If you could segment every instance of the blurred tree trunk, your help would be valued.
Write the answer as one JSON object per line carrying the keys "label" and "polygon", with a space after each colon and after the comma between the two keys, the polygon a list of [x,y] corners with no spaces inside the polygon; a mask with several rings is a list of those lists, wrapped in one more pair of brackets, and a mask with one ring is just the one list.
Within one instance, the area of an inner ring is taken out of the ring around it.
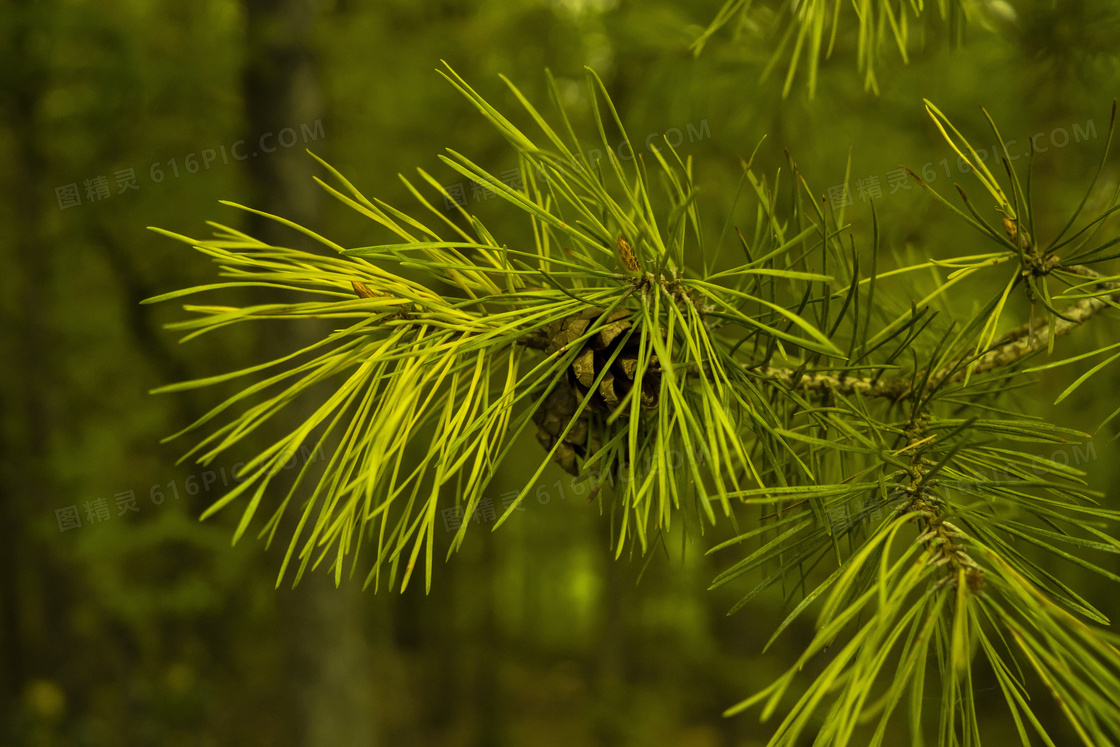
{"label": "blurred tree trunk", "polygon": [[[278,134],[285,128],[312,127],[322,115],[322,98],[310,33],[320,12],[315,0],[245,0],[247,57],[243,78],[247,130],[245,138],[254,207],[314,229],[320,222],[320,191],[312,178],[314,162],[301,148],[264,149],[278,145]],[[321,572],[307,575],[295,591],[283,591],[280,602],[290,657],[287,697],[293,702],[297,721],[294,743],[327,747],[339,745],[363,746],[376,744],[369,660],[362,617],[364,598],[358,586],[335,589],[327,575]],[[258,342],[257,357],[274,358],[321,338],[325,331],[320,327],[285,328],[282,336],[267,328],[268,336]],[[272,244],[319,250],[299,242],[304,238],[272,221],[253,216],[249,228],[250,235]],[[287,432],[309,413],[295,404],[275,424]],[[283,537],[295,528],[291,510],[279,536]],[[277,481],[273,491],[278,498],[289,486]]]}
{"label": "blurred tree trunk", "polygon": [[486,592],[480,602],[483,606],[481,621],[482,629],[478,631],[479,653],[475,695],[479,719],[479,728],[476,744],[480,747],[500,747],[508,743],[505,702],[501,688],[501,674],[504,658],[503,642],[498,629],[497,608],[501,601],[497,580],[499,573],[495,536],[489,533],[482,538],[483,548],[479,570]]}
{"label": "blurred tree trunk", "polygon": [[597,640],[592,649],[592,674],[589,679],[595,689],[595,703],[592,707],[592,729],[598,744],[610,746],[624,743],[627,737],[625,695],[629,678],[628,655],[638,643],[629,638],[626,628],[628,600],[632,602],[631,586],[632,578],[625,563],[614,558],[616,537],[608,514],[601,517],[596,529],[600,547],[611,549],[601,551],[602,575],[601,597],[598,606],[599,615]]}
{"label": "blurred tree trunk", "polygon": [[404,593],[399,593],[399,576],[396,588],[385,590],[394,594],[391,610],[394,647],[399,652],[407,672],[403,680],[407,691],[399,703],[408,709],[407,717],[396,716],[396,729],[385,734],[387,745],[410,747],[445,743],[466,716],[464,704],[470,702],[469,682],[464,673],[463,641],[467,634],[458,623],[456,589],[466,588],[471,580],[461,567],[452,562],[440,568],[430,594],[425,594],[423,571],[415,573]]}
{"label": "blurred tree trunk", "polygon": [[51,567],[33,567],[27,560],[38,555],[29,525],[29,516],[49,516],[56,502],[46,466],[52,429],[48,396],[55,378],[51,367],[49,325],[51,317],[50,264],[44,226],[44,204],[53,192],[43,179],[47,160],[39,122],[49,47],[37,32],[45,4],[23,1],[5,4],[3,69],[0,76],[0,113],[11,136],[11,230],[14,253],[5,267],[18,288],[3,317],[2,352],[7,363],[0,394],[2,467],[0,471],[0,615],[0,699],[13,704],[31,674],[29,662],[37,659],[52,631],[44,629],[32,637],[27,620],[34,618],[51,624],[56,621],[42,610],[30,610],[33,598],[45,605],[49,600]]}

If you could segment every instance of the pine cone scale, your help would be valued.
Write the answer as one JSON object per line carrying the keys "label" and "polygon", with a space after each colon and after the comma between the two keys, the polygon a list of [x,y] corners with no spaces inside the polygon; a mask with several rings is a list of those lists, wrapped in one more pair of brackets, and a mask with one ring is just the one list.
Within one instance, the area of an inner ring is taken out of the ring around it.
{"label": "pine cone scale", "polygon": [[[552,459],[570,474],[579,475],[577,458],[585,458],[598,447],[591,448],[600,440],[589,431],[591,414],[613,412],[633,390],[641,352],[641,335],[634,332],[622,340],[635,323],[630,311],[618,308],[603,318],[604,309],[589,307],[551,324],[543,331],[548,340],[545,353],[556,355],[575,345],[582,346],[567,370],[561,375],[533,417],[538,429],[537,439],[548,450],[555,448]],[[659,403],[660,373],[657,357],[652,355],[639,381],[639,408],[644,411],[656,409]],[[579,406],[586,399],[587,405],[562,442],[557,444]],[[590,338],[580,341],[592,323],[601,319],[601,326]],[[626,407],[619,415],[628,418],[632,408]]]}

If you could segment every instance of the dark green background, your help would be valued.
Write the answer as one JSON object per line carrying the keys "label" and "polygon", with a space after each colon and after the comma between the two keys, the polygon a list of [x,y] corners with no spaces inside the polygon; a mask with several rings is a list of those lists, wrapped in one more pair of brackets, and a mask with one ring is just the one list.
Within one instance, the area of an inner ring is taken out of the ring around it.
{"label": "dark green background", "polygon": [[[755,712],[725,720],[719,713],[777,675],[810,634],[807,617],[764,656],[760,650],[782,614],[778,590],[733,617],[724,613],[748,587],[705,589],[735,554],[704,555],[705,548],[732,534],[725,524],[645,559],[611,559],[608,523],[554,466],[521,512],[495,534],[482,522],[451,562],[438,565],[431,594],[360,591],[360,577],[337,591],[325,573],[273,590],[284,542],[267,551],[253,536],[230,548],[237,509],[198,523],[234,460],[206,467],[176,462],[192,441],[159,442],[220,401],[220,390],[152,397],[152,387],[249,365],[286,348],[285,331],[258,325],[182,344],[161,325],[186,315],[177,305],[139,306],[146,297],[217,278],[204,256],[145,230],[148,225],[204,236],[210,219],[281,242],[294,239],[217,202],[221,198],[279,213],[314,227],[342,245],[368,245],[386,237],[322,193],[310,179],[324,172],[303,149],[324,157],[366,193],[410,210],[410,198],[396,175],[424,168],[447,186],[462,184],[468,203],[505,242],[527,241],[526,223],[476,195],[436,154],[450,146],[495,173],[517,167],[514,152],[435,71],[442,58],[501,109],[512,113],[516,103],[497,76],[505,74],[545,110],[545,66],[554,71],[577,125],[591,131],[583,65],[600,72],[635,141],[676,128],[685,136],[678,152],[694,159],[702,209],[714,237],[726,219],[743,159],[767,136],[755,164],[765,173],[784,167],[787,148],[818,193],[841,184],[850,154],[853,233],[862,248],[870,241],[867,190],[878,180],[885,249],[902,257],[946,257],[990,250],[917,188],[891,193],[888,172],[904,162],[948,196],[955,180],[979,194],[923,111],[924,96],[989,148],[981,104],[1025,155],[1030,135],[1049,148],[1034,163],[1040,237],[1059,228],[1099,162],[1117,83],[1117,21],[1111,2],[1019,2],[1019,25],[988,30],[973,23],[965,47],[951,52],[944,26],[930,22],[904,68],[895,51],[884,49],[878,98],[864,91],[849,17],[811,100],[800,81],[781,99],[782,68],[758,82],[777,36],[769,4],[759,3],[735,40],[733,23],[695,60],[687,48],[716,14],[720,2],[535,0],[465,1],[166,0],[5,0],[0,6],[0,454],[0,743],[18,745],[757,745],[768,737]],[[1050,371],[1023,407],[1088,431],[1114,406],[1114,378],[1107,373],[1051,413],[1048,403],[1079,373],[1074,367]],[[1103,490],[1115,480],[1113,433],[1101,432],[1089,446],[1068,452]],[[530,439],[498,486],[514,491],[540,448]],[[980,298],[975,287],[950,298],[950,309],[965,315]],[[740,202],[735,224],[748,225],[755,207]],[[60,517],[73,508],[82,526],[63,530]],[[1110,164],[1102,181],[1114,189],[1118,170]],[[992,734],[1007,727],[993,707]],[[1116,336],[1109,323],[1086,335]],[[109,518],[90,516],[100,498]],[[81,204],[62,200],[71,184]]]}

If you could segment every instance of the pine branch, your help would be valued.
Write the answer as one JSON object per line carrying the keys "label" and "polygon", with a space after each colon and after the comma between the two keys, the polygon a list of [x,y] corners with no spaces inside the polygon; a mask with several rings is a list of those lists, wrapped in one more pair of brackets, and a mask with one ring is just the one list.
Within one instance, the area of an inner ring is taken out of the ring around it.
{"label": "pine branch", "polygon": [[[1120,302],[1120,283],[1102,280],[1091,286],[1098,294],[1081,300],[1064,309],[1051,326],[1047,319],[1024,323],[1008,333],[976,362],[972,370],[972,374],[983,374],[1015,363],[1030,354],[1048,345],[1052,335],[1056,339],[1071,332],[1101,310]],[[765,378],[790,388],[819,393],[834,391],[844,395],[858,394],[867,397],[887,398],[896,401],[908,400],[916,393],[911,386],[915,378],[909,374],[892,376],[855,377],[824,373],[807,372],[799,368],[765,367],[757,371]],[[932,374],[928,386],[932,388],[964,379],[968,370],[961,361],[945,366]],[[1090,268],[1080,265],[1062,269],[1087,278],[1101,278],[1100,274]]]}
{"label": "pine branch", "polygon": [[[877,280],[897,272],[861,274],[854,238],[845,246],[843,213],[829,215],[800,178],[791,219],[775,215],[774,189],[743,167],[760,203],[752,240],[737,231],[746,261],[717,263],[719,248],[705,244],[691,169],[668,145],[650,162],[623,163],[611,150],[607,125],[627,135],[600,79],[587,72],[603,163],[587,169],[575,155],[586,151],[560,109],[564,128],[555,131],[515,87],[509,86],[544,134],[536,143],[449,69],[446,76],[515,147],[520,165],[516,189],[457,152],[443,160],[527,217],[534,242],[501,242],[477,217],[462,211],[472,233],[452,222],[405,179],[429,217],[426,222],[363,194],[324,161],[337,184],[320,183],[333,196],[393,234],[395,243],[346,248],[286,219],[243,208],[300,231],[338,254],[334,257],[271,246],[221,225],[208,242],[164,232],[214,259],[227,281],[164,294],[152,302],[238,286],[312,295],[312,300],[244,306],[186,305],[199,317],[172,325],[194,336],[246,321],[328,319],[339,325],[328,337],[280,359],[239,371],[161,388],[176,392],[268,372],[196,421],[189,431],[234,412],[189,452],[204,463],[240,443],[295,399],[335,387],[308,418],[244,465],[237,486],[213,505],[203,518],[240,499],[246,505],[234,538],[244,535],[259,512],[272,511],[259,535],[271,541],[302,482],[313,484],[277,577],[292,569],[296,580],[325,561],[337,582],[355,572],[364,542],[368,586],[405,586],[420,567],[430,589],[439,517],[460,519],[446,552],[458,550],[473,517],[490,515],[498,527],[516,510],[551,462],[612,488],[615,552],[648,551],[684,514],[714,525],[718,509],[734,524],[733,503],[779,509],[715,550],[776,533],[715,580],[714,587],[774,563],[780,567],[741,599],[736,610],[779,580],[804,595],[774,637],[818,599],[824,601],[813,642],[785,675],[729,713],[765,700],[764,721],[808,660],[832,647],[827,667],[790,712],[769,743],[786,747],[817,727],[816,744],[850,745],[856,730],[878,716],[877,745],[903,690],[912,686],[912,726],[920,738],[927,669],[938,668],[942,736],[976,726],[971,674],[976,643],[985,648],[996,675],[1010,670],[986,639],[988,629],[1015,640],[1076,725],[1101,744],[1120,727],[1120,650],[1059,607],[1102,624],[1106,617],[1024,553],[1027,543],[1119,583],[1120,576],[1060,547],[1120,553],[1120,542],[1104,530],[1120,513],[1097,505],[1075,468],[1004,446],[1003,440],[1065,445],[1087,434],[1010,413],[1008,419],[960,418],[956,394],[935,400],[938,387],[1011,366],[1120,300],[1120,284],[1082,265],[1059,265],[1060,235],[1042,252],[1035,243],[1029,197],[1004,159],[1010,183],[1006,191],[948,119],[929,104],[937,126],[999,204],[1004,231],[987,224],[961,191],[970,213],[955,212],[1000,247],[999,252],[902,268],[954,267],[922,305],[981,267],[1019,261],[995,298],[955,337],[951,326],[927,358],[913,347],[935,315],[913,307],[868,339]],[[486,492],[532,422],[543,449],[522,489],[504,496],[501,517]],[[320,475],[302,471],[286,496],[273,496],[269,485],[289,453],[337,442]],[[1047,312],[995,340],[1006,302],[1016,287]],[[967,408],[999,412],[1002,387],[968,389]],[[1046,287],[1050,276],[1076,280],[1065,297],[1077,302],[1058,312]],[[876,680],[897,650],[900,664],[894,680],[875,705]],[[1028,712],[1018,682],[1000,681],[1013,713]],[[1111,241],[1076,255],[1085,263],[1108,261]],[[818,562],[834,557],[838,568],[820,584],[810,575]],[[916,356],[909,373],[886,373],[903,351]],[[1104,222],[1116,204],[1070,238]],[[419,281],[388,270],[399,266],[421,274]],[[742,363],[747,343],[754,346],[754,367]],[[867,359],[896,337],[893,352]],[[770,367],[773,355],[800,367]],[[696,246],[701,272],[685,260]],[[811,723],[817,709],[828,706],[823,723]]]}
{"label": "pine branch", "polygon": [[[964,42],[964,32],[970,13],[983,25],[1006,25],[1014,20],[1013,10],[1008,17],[1006,9],[996,13],[985,4],[974,7],[966,0],[940,0],[935,5],[916,1],[894,3],[889,0],[865,0],[848,8],[846,3],[830,3],[826,0],[786,0],[762,12],[749,0],[726,0],[720,11],[689,48],[698,57],[715,34],[738,17],[740,28],[756,27],[756,42],[764,38],[780,40],[770,55],[762,74],[764,80],[785,59],[788,65],[782,90],[783,98],[788,96],[799,70],[804,71],[810,97],[814,96],[821,62],[833,56],[839,36],[841,49],[845,44],[841,28],[850,29],[856,37],[854,52],[859,70],[863,73],[865,90],[879,94],[877,71],[888,49],[894,48],[903,64],[908,64],[913,41],[912,24],[926,22],[935,15],[947,28],[952,47]],[[737,38],[742,35],[741,30],[734,33]]]}
{"label": "pine branch", "polygon": [[938,486],[933,477],[952,455],[952,451],[940,462],[929,468],[922,447],[932,439],[929,430],[930,417],[928,412],[922,411],[913,418],[906,429],[907,443],[905,451],[909,451],[909,464],[908,483],[905,490],[909,497],[899,509],[899,513],[917,512],[920,516],[919,520],[924,530],[917,539],[931,550],[933,559],[932,565],[947,567],[947,573],[941,583],[951,583],[963,575],[974,594],[983,587],[983,569],[969,555],[961,542],[965,535],[960,529],[945,519],[943,515],[942,503],[933,490]]}

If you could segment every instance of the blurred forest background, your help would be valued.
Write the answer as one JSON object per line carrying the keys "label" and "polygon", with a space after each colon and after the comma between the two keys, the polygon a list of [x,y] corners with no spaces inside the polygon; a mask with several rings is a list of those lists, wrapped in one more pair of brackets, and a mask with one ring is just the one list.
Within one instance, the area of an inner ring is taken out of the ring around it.
{"label": "blurred forest background", "polygon": [[[361,576],[337,589],[325,573],[273,589],[285,542],[267,550],[252,535],[231,549],[236,509],[200,524],[197,517],[219,494],[234,464],[176,464],[191,441],[160,442],[219,402],[219,390],[151,397],[156,386],[244,367],[288,348],[279,324],[184,343],[162,325],[187,315],[175,304],[140,306],[142,298],[218,278],[206,257],[146,230],[147,225],[204,236],[212,219],[276,242],[295,240],[217,202],[224,198],[298,220],[346,246],[373,244],[381,235],[320,191],[311,178],[324,172],[303,149],[327,159],[365,193],[408,210],[411,199],[396,175],[425,168],[514,243],[528,224],[503,221],[501,208],[436,158],[448,146],[495,172],[517,168],[512,150],[434,70],[442,58],[500,108],[517,105],[497,76],[505,74],[546,110],[545,66],[558,78],[573,120],[591,123],[582,66],[601,74],[635,142],[677,131],[681,156],[694,158],[704,214],[715,233],[727,217],[744,160],[766,134],[755,165],[764,174],[785,166],[785,148],[819,194],[843,184],[849,154],[853,233],[867,247],[871,196],[875,196],[887,252],[944,257],[985,251],[980,239],[927,196],[890,178],[903,162],[947,195],[964,176],[921,105],[930,98],[971,137],[984,135],[983,104],[1025,159],[1032,134],[1039,148],[1034,171],[1041,236],[1069,215],[1099,161],[1120,76],[1118,12],[1110,0],[980,2],[963,48],[950,49],[947,26],[929,22],[904,67],[896,50],[884,49],[877,96],[866,92],[856,62],[854,23],[842,30],[811,99],[800,77],[783,100],[784,63],[759,82],[778,39],[774,2],[755,2],[747,23],[721,30],[697,59],[688,48],[718,12],[723,0],[386,0],[376,3],[332,0],[4,0],[0,5],[0,423],[0,745],[615,745],[746,746],[766,743],[755,713],[723,720],[721,711],[770,681],[809,632],[795,625],[765,656],[761,648],[784,613],[779,591],[758,598],[749,612],[725,615],[746,587],[705,589],[733,559],[703,551],[732,532],[726,524],[642,558],[611,559],[608,523],[555,465],[522,512],[493,534],[482,520],[460,553],[436,569],[432,594],[361,591]],[[1083,368],[1052,371],[1022,401],[1027,410],[1090,432],[1115,403],[1116,379],[1101,376],[1053,412],[1049,403]],[[1111,432],[1065,455],[1110,494],[1118,464]],[[498,481],[508,491],[523,486],[520,461],[536,461],[540,446],[526,438],[526,455]],[[1112,190],[1118,175],[1115,158],[1102,178]],[[1116,617],[1120,602],[1097,598],[1102,610]],[[1081,592],[1082,574],[1058,569]],[[972,302],[964,289],[952,302],[965,310]],[[1117,334],[1104,319],[1094,334]]]}

